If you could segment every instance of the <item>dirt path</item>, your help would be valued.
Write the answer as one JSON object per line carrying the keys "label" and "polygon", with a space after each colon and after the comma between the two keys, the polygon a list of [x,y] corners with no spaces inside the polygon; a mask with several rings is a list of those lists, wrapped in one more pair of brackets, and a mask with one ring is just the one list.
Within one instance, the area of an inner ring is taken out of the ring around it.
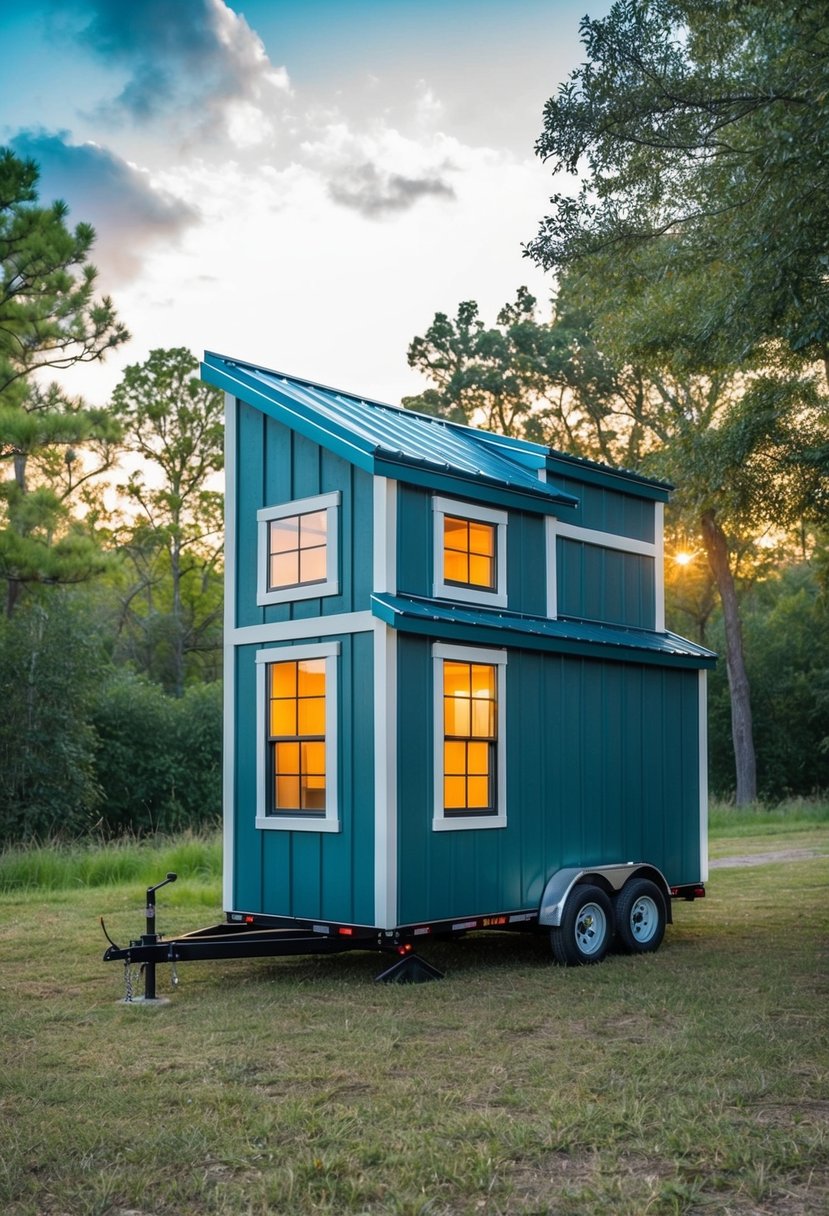
{"label": "dirt path", "polygon": [[709,869],[745,867],[762,865],[781,862],[802,860],[829,856],[820,850],[804,848],[763,852],[715,859],[709,862]]}

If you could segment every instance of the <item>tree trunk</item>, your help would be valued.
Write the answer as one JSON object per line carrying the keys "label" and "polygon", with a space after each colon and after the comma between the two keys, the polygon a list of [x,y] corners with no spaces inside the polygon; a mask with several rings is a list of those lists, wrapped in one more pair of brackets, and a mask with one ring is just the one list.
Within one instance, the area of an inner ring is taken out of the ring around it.
{"label": "tree trunk", "polygon": [[736,770],[736,804],[741,807],[757,800],[756,766],[749,684],[743,652],[742,629],[734,579],[731,570],[726,538],[712,511],[702,515],[702,532],[707,558],[715,580],[722,604],[725,629],[726,659],[731,708],[732,733]]}
{"label": "tree trunk", "polygon": [[173,692],[178,699],[184,694],[184,648],[181,593],[181,553],[180,520],[175,517],[173,528],[173,540],[171,556],[171,563],[173,598],[172,608],[173,622]]}
{"label": "tree trunk", "polygon": [[[22,496],[28,492],[26,479],[28,458],[25,452],[16,452],[13,460],[14,480]],[[20,581],[10,576],[8,580],[6,603],[6,619],[11,619],[19,600],[22,589],[22,585]]]}

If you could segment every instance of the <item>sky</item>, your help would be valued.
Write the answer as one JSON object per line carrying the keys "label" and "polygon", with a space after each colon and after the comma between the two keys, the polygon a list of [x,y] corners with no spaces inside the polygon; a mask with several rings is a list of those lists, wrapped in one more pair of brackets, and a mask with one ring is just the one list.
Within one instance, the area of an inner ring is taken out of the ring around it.
{"label": "sky", "polygon": [[0,0],[0,143],[40,163],[40,202],[64,199],[71,223],[92,222],[98,235],[91,259],[98,268],[100,292],[110,294],[133,339],[103,364],[63,374],[63,385],[103,405],[127,364],[140,363],[156,347],[187,346],[199,357],[206,349],[393,403],[427,385],[407,364],[406,350],[439,311],[453,314],[462,300],[476,299],[488,323],[523,284],[546,306],[554,283],[522,255],[560,184],[534,154],[544,103],[585,56],[579,40],[579,18],[606,14],[610,0],[162,0]]}

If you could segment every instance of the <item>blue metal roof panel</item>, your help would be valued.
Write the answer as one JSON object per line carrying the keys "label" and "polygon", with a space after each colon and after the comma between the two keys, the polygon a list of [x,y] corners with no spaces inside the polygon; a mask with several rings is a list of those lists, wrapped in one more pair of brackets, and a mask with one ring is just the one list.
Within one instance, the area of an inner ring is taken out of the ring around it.
{"label": "blue metal roof panel", "polygon": [[292,411],[342,443],[349,436],[360,450],[397,465],[432,469],[436,475],[456,475],[469,480],[470,489],[477,478],[539,501],[549,510],[552,505],[577,506],[577,498],[539,480],[535,469],[526,466],[529,450],[537,448],[538,468],[543,468],[544,447],[520,442],[520,459],[512,459],[494,445],[483,441],[480,432],[422,414],[351,395],[265,369],[209,353],[205,355],[204,378],[215,379],[217,371],[226,373],[244,389],[256,392],[259,409],[270,405]]}
{"label": "blue metal roof panel", "polygon": [[383,594],[372,595],[372,612],[389,625],[400,630],[492,645],[513,646],[597,657],[601,651],[606,658],[697,668],[709,668],[715,665],[716,655],[705,648],[669,632],[663,633],[601,623],[530,616],[497,609],[455,604],[451,602],[403,595]]}

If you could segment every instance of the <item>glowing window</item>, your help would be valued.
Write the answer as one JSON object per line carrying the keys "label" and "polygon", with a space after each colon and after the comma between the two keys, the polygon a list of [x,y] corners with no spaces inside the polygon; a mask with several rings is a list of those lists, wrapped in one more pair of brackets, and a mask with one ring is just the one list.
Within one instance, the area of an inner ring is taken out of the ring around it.
{"label": "glowing window", "polygon": [[508,607],[506,550],[508,513],[481,504],[461,502],[436,496],[433,500],[434,534],[434,563],[433,594],[437,597],[497,607]]}
{"label": "glowing window", "polygon": [[268,737],[270,761],[268,775],[270,790],[269,809],[272,813],[291,812],[323,813],[326,808],[326,758],[325,735],[326,675],[325,658],[272,663],[268,667]]}
{"label": "glowing window", "polygon": [[496,587],[496,526],[492,524],[445,515],[443,554],[444,582],[494,591]]}
{"label": "glowing window", "polygon": [[443,665],[443,714],[444,728],[443,757],[444,811],[448,814],[470,812],[494,812],[496,799],[495,775],[497,742],[497,679],[495,665],[447,661]]}

